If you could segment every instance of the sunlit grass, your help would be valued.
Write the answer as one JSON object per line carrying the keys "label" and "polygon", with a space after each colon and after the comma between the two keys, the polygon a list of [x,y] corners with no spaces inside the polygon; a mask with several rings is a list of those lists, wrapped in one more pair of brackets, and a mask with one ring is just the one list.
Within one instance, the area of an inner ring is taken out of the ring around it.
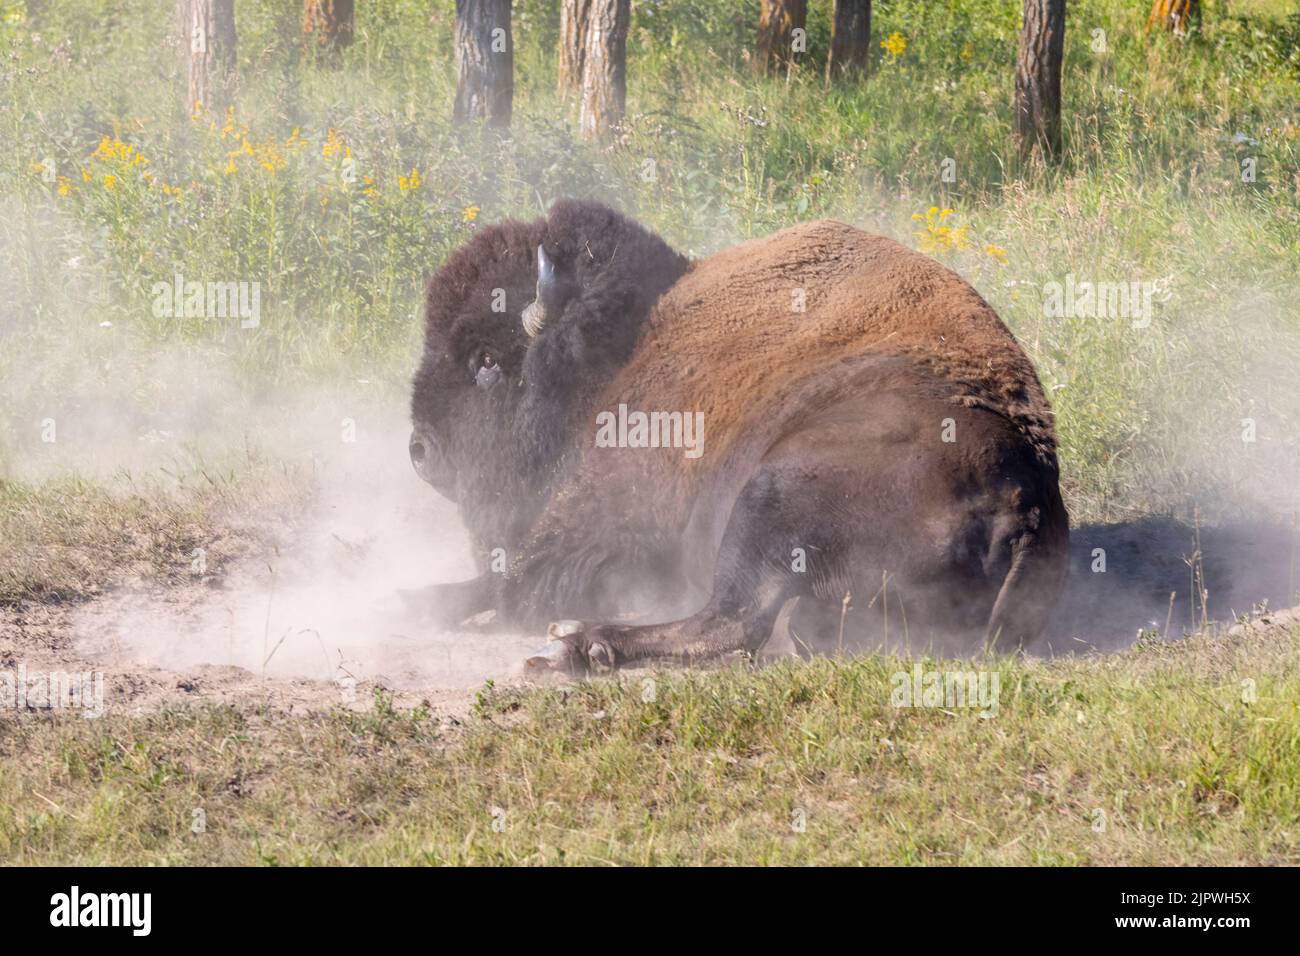
{"label": "sunlit grass", "polygon": [[[818,215],[841,217],[937,255],[971,278],[1027,345],[1058,408],[1071,507],[1080,516],[1102,517],[1120,507],[1181,508],[1278,465],[1276,452],[1300,421],[1300,401],[1254,367],[1300,361],[1296,290],[1300,237],[1297,191],[1297,10],[1282,3],[1207,10],[1205,35],[1188,43],[1143,34],[1143,12],[1113,0],[1072,4],[1066,68],[1066,162],[1058,169],[1018,165],[1009,148],[1009,101],[1017,16],[1011,5],[980,1],[884,4],[875,14],[876,62],[866,83],[827,92],[816,62],[787,81],[755,82],[746,69],[750,6],[673,0],[641,5],[632,36],[629,122],[618,147],[606,151],[573,140],[573,108],[554,95],[555,12],[542,3],[516,4],[516,122],[509,138],[449,128],[451,6],[380,1],[365,8],[358,39],[337,70],[301,58],[292,18],[274,4],[240,6],[242,100],[232,113],[195,114],[182,104],[159,3],[118,4],[51,4],[37,39],[21,16],[0,17],[8,108],[0,116],[8,151],[0,161],[4,336],[3,362],[42,362],[104,321],[142,350],[160,342],[222,353],[252,381],[317,381],[358,374],[397,381],[410,372],[422,281],[472,231],[505,215],[537,215],[559,196],[585,193],[614,201],[696,255]],[[1116,281],[1163,281],[1171,292],[1153,328],[1140,335],[1121,322],[1043,319],[1040,287],[1069,273]],[[259,281],[263,293],[261,326],[155,315],[151,289],[181,272],[187,281]],[[1250,413],[1271,446],[1249,458],[1229,440]],[[827,37],[827,4],[814,4],[809,26],[814,62]],[[7,396],[8,429],[24,428],[31,392]],[[942,225],[915,228],[930,209],[949,210]],[[1254,161],[1255,182],[1242,183],[1240,163]]]}
{"label": "sunlit grass", "polygon": [[382,694],[365,713],[338,710],[310,717],[212,706],[130,718],[32,717],[0,740],[0,860],[8,863],[435,864],[806,864],[1235,865],[1300,863],[1297,634],[1274,630],[1266,634],[1143,645],[1122,654],[1048,663],[990,659],[961,666],[997,672],[1001,691],[995,717],[974,708],[895,707],[890,697],[899,672],[911,673],[914,662],[887,657],[635,676],[529,693],[487,689],[471,717],[453,722],[425,707],[398,711]]}
{"label": "sunlit grass", "polygon": [[[315,489],[302,445],[338,416],[312,406],[315,387],[400,410],[415,359],[422,284],[452,248],[500,217],[538,215],[560,196],[591,195],[619,205],[695,256],[817,216],[835,216],[932,254],[965,275],[995,307],[1033,358],[1058,414],[1064,490],[1076,521],[1196,507],[1291,513],[1300,427],[1300,0],[1207,1],[1204,35],[1187,42],[1143,33],[1147,4],[1116,0],[1072,1],[1067,36],[1063,163],[1017,162],[1008,135],[1018,4],[992,0],[898,0],[874,5],[872,74],[864,83],[826,90],[818,58],[829,42],[829,0],[813,0],[808,27],[813,63],[786,79],[755,81],[746,62],[758,13],[755,0],[638,0],[630,44],[629,119],[609,149],[575,141],[575,106],[554,94],[558,12],[549,0],[515,2],[516,115],[510,136],[452,128],[451,1],[377,0],[363,4],[356,41],[335,69],[302,55],[294,3],[239,2],[241,96],[234,112],[196,113],[180,99],[171,0],[49,2],[37,23],[20,0],[0,3],[0,525],[0,605],[87,600],[127,575],[159,585],[186,579],[198,545],[213,570],[262,548]],[[640,676],[522,694],[488,689],[468,725],[378,699],[368,712],[306,717],[222,707],[93,720],[27,715],[0,735],[0,861],[138,863],[463,862],[1298,863],[1297,634],[1278,630],[1261,635],[1142,644],[1121,654],[1058,662],[993,660],[1004,693],[998,716],[888,705],[893,658],[656,675],[652,694]],[[1066,278],[1160,284],[1153,323],[1045,315],[1043,286]],[[260,282],[260,323],[160,314],[154,288],[181,273],[187,281]],[[196,431],[166,436],[162,465],[139,449],[175,419]]]}

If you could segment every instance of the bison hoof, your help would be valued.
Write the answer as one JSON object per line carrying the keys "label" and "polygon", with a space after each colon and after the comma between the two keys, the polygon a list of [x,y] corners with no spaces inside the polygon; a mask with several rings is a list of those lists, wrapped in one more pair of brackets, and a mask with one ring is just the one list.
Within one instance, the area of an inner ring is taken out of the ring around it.
{"label": "bison hoof", "polygon": [[572,649],[562,644],[550,644],[527,658],[524,663],[524,674],[530,677],[539,677],[549,673],[581,673],[580,662],[574,660]]}
{"label": "bison hoof", "polygon": [[547,631],[549,642],[545,648],[528,658],[525,663],[526,672],[533,674],[548,672],[563,672],[578,676],[594,673],[599,674],[611,672],[617,668],[617,655],[608,640],[598,638],[600,626],[590,626],[578,621],[566,620],[550,624]]}
{"label": "bison hoof", "polygon": [[615,669],[615,658],[612,649],[605,643],[598,641],[592,641],[588,647],[587,656],[590,667],[595,673],[608,673]]}

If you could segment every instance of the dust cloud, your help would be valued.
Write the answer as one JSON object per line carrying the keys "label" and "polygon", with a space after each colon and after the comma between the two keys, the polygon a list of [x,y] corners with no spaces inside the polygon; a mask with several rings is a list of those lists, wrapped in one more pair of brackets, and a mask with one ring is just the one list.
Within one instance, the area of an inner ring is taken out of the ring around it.
{"label": "dust cloud", "polygon": [[[358,379],[331,386],[257,381],[219,346],[137,341],[128,328],[97,322],[73,303],[99,299],[102,293],[66,262],[42,313],[27,315],[1,306],[0,343],[11,347],[0,389],[0,479],[37,482],[71,473],[99,483],[150,484],[150,494],[160,493],[160,477],[178,484],[252,458],[310,473],[313,492],[307,512],[286,525],[273,552],[214,568],[194,553],[191,580],[180,585],[127,583],[72,611],[72,638],[80,653],[100,662],[181,672],[202,665],[230,665],[258,676],[337,682],[344,689],[368,681],[399,687],[471,688],[518,673],[520,663],[544,641],[541,634],[439,632],[412,616],[395,597],[398,590],[470,577],[475,570],[456,508],[421,483],[407,462],[406,378]],[[1177,638],[1211,621],[1229,622],[1264,606],[1279,608],[1297,604],[1297,530],[1287,519],[1295,499],[1293,439],[1264,448],[1266,485],[1205,497],[1203,526],[1158,514],[1072,528],[1071,578],[1048,635],[1047,654],[1127,647],[1141,629]],[[1264,356],[1242,364],[1279,423],[1300,419],[1294,382]],[[74,315],[76,348],[66,348],[66,334],[41,317],[48,314]],[[1224,455],[1242,451],[1205,447],[1202,457],[1207,474]],[[1295,342],[1272,353],[1293,355]],[[236,494],[231,519],[242,519]],[[44,440],[51,422],[58,440]]]}
{"label": "dust cloud", "polygon": [[[513,676],[523,658],[543,640],[537,635],[469,634],[436,631],[413,614],[397,596],[397,590],[470,577],[474,571],[468,543],[453,506],[422,484],[405,461],[409,429],[400,410],[372,411],[354,421],[355,439],[309,450],[316,490],[310,508],[274,553],[240,562],[218,575],[194,563],[195,585],[136,591],[120,599],[87,603],[73,617],[74,640],[93,659],[185,672],[205,663],[236,666],[257,676],[334,681],[344,693],[364,682],[395,688],[473,688],[487,679]],[[343,419],[321,408],[332,403],[318,396],[311,404],[316,412],[294,417],[324,432],[326,418],[337,428]]]}

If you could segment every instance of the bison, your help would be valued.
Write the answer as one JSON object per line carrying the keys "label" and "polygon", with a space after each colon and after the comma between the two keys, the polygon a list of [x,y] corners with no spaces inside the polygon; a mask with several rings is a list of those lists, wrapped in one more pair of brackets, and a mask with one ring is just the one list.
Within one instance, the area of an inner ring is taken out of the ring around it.
{"label": "bison", "polygon": [[788,604],[790,633],[802,653],[881,646],[961,655],[983,646],[1027,649],[1041,636],[1067,568],[1068,520],[1059,489],[1052,413],[1032,364],[997,315],[972,287],[943,265],[889,240],[832,220],[803,223],[694,262],[615,210],[593,201],[564,200],[538,221],[507,220],[482,230],[450,256],[426,288],[424,352],[413,384],[410,457],[419,476],[457,504],[477,555],[478,577],[422,590],[412,598],[443,627],[490,619],[496,627],[548,627],[552,644],[526,663],[535,668],[600,673],[644,658],[693,661],[762,647]]}

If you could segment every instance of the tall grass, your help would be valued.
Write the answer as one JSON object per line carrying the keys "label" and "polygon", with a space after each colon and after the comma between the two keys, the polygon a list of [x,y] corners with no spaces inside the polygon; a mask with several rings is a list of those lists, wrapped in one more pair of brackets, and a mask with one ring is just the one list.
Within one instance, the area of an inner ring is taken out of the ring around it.
{"label": "tall grass", "polygon": [[[378,0],[363,6],[357,40],[334,69],[302,54],[292,5],[251,0],[238,4],[241,98],[232,114],[194,114],[183,101],[167,0],[43,4],[39,21],[11,0],[0,10],[0,348],[0,466],[26,448],[43,398],[100,365],[167,347],[232,362],[249,390],[361,376],[380,382],[398,402],[414,358],[422,280],[473,231],[503,216],[536,216],[561,195],[590,195],[613,201],[695,255],[805,219],[833,215],[925,249],[968,276],[1029,349],[1058,411],[1066,485],[1074,515],[1086,519],[1230,498],[1285,511],[1300,408],[1294,374],[1299,358],[1300,3],[1208,4],[1203,34],[1187,42],[1144,34],[1141,4],[1099,0],[1071,3],[1065,78],[1066,157],[1058,167],[1017,163],[1010,149],[1010,98],[1019,4],[986,0],[877,2],[873,43],[899,33],[901,53],[877,48],[867,81],[827,91],[820,62],[828,43],[829,2],[811,4],[809,63],[786,79],[754,80],[748,69],[755,0],[642,0],[631,33],[629,117],[616,145],[601,148],[575,140],[574,104],[556,98],[554,77],[557,13],[543,0],[516,2],[516,103],[510,135],[452,128],[452,3]],[[1162,300],[1150,329],[1134,330],[1126,320],[1044,317],[1041,287],[1066,275],[1120,282],[1159,280]],[[155,316],[152,287],[180,272],[190,281],[260,281],[261,325]],[[951,207],[945,234],[912,217]],[[1241,442],[1242,419],[1256,421],[1257,442]],[[1255,182],[1242,182],[1242,161],[1254,160]]]}

